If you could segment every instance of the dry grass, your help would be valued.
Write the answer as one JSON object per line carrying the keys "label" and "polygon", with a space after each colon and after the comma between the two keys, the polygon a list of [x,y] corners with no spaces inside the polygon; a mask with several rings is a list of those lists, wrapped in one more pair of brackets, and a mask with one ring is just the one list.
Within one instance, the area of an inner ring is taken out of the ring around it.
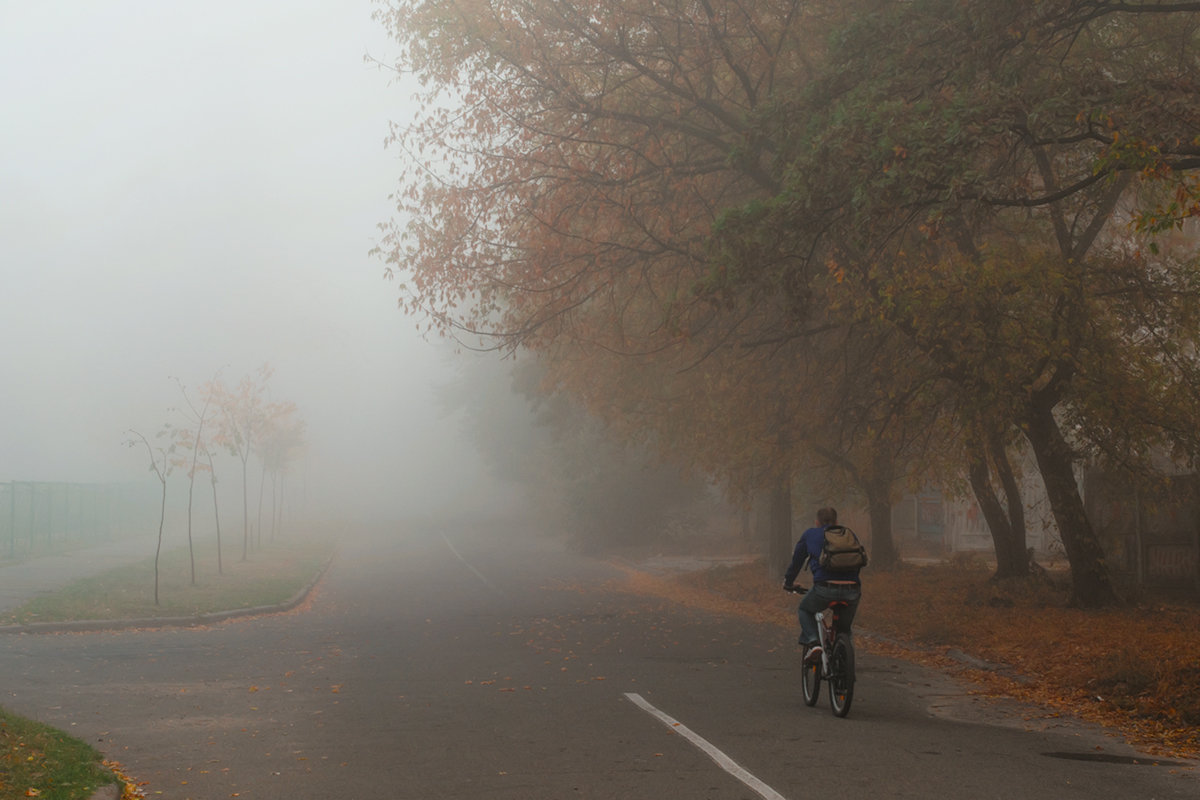
{"label": "dry grass", "polygon": [[[1080,610],[1066,605],[1065,576],[1051,575],[1010,584],[994,582],[986,565],[968,563],[903,568],[864,575],[864,597],[855,626],[869,651],[952,670],[978,685],[981,692],[1014,697],[1047,707],[1050,713],[1072,714],[1120,731],[1132,742],[1159,755],[1200,757],[1200,608],[1159,602],[1099,610]],[[687,604],[793,627],[795,600],[781,591],[760,562],[662,578],[628,569],[630,590],[669,597]],[[992,668],[969,667],[955,650],[991,664]]]}

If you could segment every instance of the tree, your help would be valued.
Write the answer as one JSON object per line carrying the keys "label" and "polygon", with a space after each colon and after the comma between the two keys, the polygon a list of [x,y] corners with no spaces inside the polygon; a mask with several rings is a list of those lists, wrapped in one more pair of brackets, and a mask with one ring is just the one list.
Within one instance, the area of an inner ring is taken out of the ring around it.
{"label": "tree", "polygon": [[[133,437],[126,442],[127,446],[134,447],[140,442],[145,448],[150,461],[150,468],[159,480],[161,487],[160,520],[159,522],[154,563],[154,604],[159,606],[159,561],[161,553],[167,493],[167,478],[171,471],[171,458],[174,448],[173,442],[167,449],[152,447],[146,437],[138,431],[131,429],[127,432]],[[170,435],[170,427],[166,427],[158,433],[159,438]]]}
{"label": "tree", "polygon": [[[977,429],[968,433],[965,445],[969,485],[991,533],[997,564],[996,579],[1028,577],[1030,568],[1024,514],[1024,502],[1008,452],[1008,447],[995,430],[982,434]],[[998,482],[1002,490],[1003,500],[998,496],[995,487]]]}
{"label": "tree", "polygon": [[[194,486],[196,473],[201,467],[199,458],[202,451],[207,452],[204,442],[204,428],[207,421],[213,396],[206,393],[199,409],[195,406],[182,382],[176,377],[176,382],[187,406],[189,427],[175,428],[176,443],[190,449],[190,456],[186,461],[181,459],[177,461],[177,466],[187,467],[188,483],[187,533],[189,553],[191,585],[195,585],[195,559],[192,527]],[[221,573],[221,563],[219,529],[218,523],[217,545],[218,549],[218,572]],[[211,458],[207,468],[212,469]],[[212,483],[215,487],[215,472]]]}
{"label": "tree", "polygon": [[208,385],[210,394],[218,409],[218,429],[214,440],[238,458],[242,466],[243,533],[242,561],[247,560],[250,540],[248,505],[248,460],[259,440],[264,422],[267,384],[273,372],[269,365],[263,364],[254,372],[243,377],[236,388],[231,390],[218,380],[211,381]]}
{"label": "tree", "polygon": [[286,474],[289,466],[297,453],[303,448],[305,424],[298,416],[298,410],[293,402],[271,402],[266,406],[256,449],[262,462],[263,479],[260,485],[259,520],[258,524],[259,542],[261,546],[261,529],[262,493],[266,476],[270,474],[272,487],[271,536],[272,541],[281,526],[282,500],[279,495],[279,482]]}
{"label": "tree", "polygon": [[[413,71],[427,84],[425,117],[392,137],[423,169],[411,170],[397,195],[399,223],[390,224],[379,249],[391,274],[407,273],[401,305],[410,312],[425,314],[445,333],[494,336],[502,348],[530,347],[569,370],[599,350],[639,358],[692,348],[687,361],[740,335],[707,300],[697,304],[692,286],[710,279],[706,241],[723,207],[772,194],[780,188],[774,163],[779,146],[755,121],[773,105],[777,87],[805,80],[812,41],[798,45],[812,19],[800,1],[612,4],[513,0],[478,3],[417,1],[394,4],[377,15],[405,48],[400,70]],[[750,319],[769,320],[772,315],[764,305]],[[452,93],[458,103],[439,103],[442,92]]]}
{"label": "tree", "polygon": [[214,504],[214,516],[218,574],[223,575],[223,559],[219,510],[216,473],[212,453],[212,448],[206,443],[202,443],[202,451],[207,464]]}
{"label": "tree", "polygon": [[[456,96],[394,139],[421,163],[446,165],[408,173],[398,210],[410,223],[388,228],[380,250],[392,269],[412,272],[402,306],[427,315],[444,332],[499,336],[503,346],[535,348],[589,406],[600,402],[598,364],[612,354],[685,375],[663,394],[648,380],[619,381],[640,403],[613,404],[633,430],[677,431],[669,445],[735,472],[777,486],[815,451],[859,483],[883,535],[892,493],[926,454],[968,456],[961,469],[998,528],[997,552],[1014,571],[1023,522],[1004,461],[1018,433],[1034,457],[1071,563],[1076,601],[1085,606],[1110,602],[1115,594],[1097,537],[1084,512],[1074,470],[1082,458],[1133,443],[1131,464],[1162,445],[1186,460],[1200,452],[1190,419],[1196,411],[1195,265],[1162,259],[1114,227],[1123,216],[1152,232],[1200,210],[1192,171],[1198,167],[1194,5],[1067,0],[1019,4],[923,0],[900,4],[868,0],[832,5],[777,2],[623,3],[619,8],[528,0],[465,2],[411,0],[379,14],[405,47],[404,64],[425,81],[427,102],[446,90]],[[854,356],[849,407],[791,405],[796,396],[812,397],[814,367],[839,351],[814,345],[834,329]],[[673,426],[663,409],[701,396],[711,403],[685,419],[717,418],[719,434]],[[695,365],[750,354],[736,390],[702,378]],[[769,437],[743,436],[759,419],[774,422]],[[745,467],[738,439],[754,442],[755,467]],[[922,430],[945,432],[947,442],[933,442]],[[774,410],[788,400],[785,422]]]}
{"label": "tree", "polygon": [[[1160,194],[1156,186],[1197,168],[1196,107],[1187,100],[1198,67],[1187,54],[1197,27],[1191,4],[1051,3],[1018,6],[931,0],[896,5],[865,2],[831,54],[829,73],[794,105],[788,186],[762,215],[757,207],[739,217],[738,236],[761,236],[761,225],[789,232],[781,248],[810,255],[798,261],[780,261],[784,274],[821,289],[859,325],[872,324],[906,338],[913,355],[937,369],[948,406],[965,427],[982,418],[1001,439],[1012,425],[1021,431],[1037,462],[1072,568],[1075,598],[1082,605],[1101,605],[1115,597],[1102,550],[1084,511],[1074,470],[1091,433],[1097,450],[1119,438],[1136,442],[1140,453],[1165,436],[1194,453],[1193,437],[1177,424],[1192,399],[1183,396],[1196,364],[1160,343],[1167,329],[1194,343],[1197,332],[1179,300],[1196,283],[1192,268],[1152,261],[1120,244],[1126,237],[1111,228],[1124,204]],[[1143,219],[1162,220],[1157,205]],[[1130,412],[1158,408],[1148,417]]]}
{"label": "tree", "polygon": [[464,429],[493,475],[523,490],[527,504],[557,529],[565,530],[576,547],[593,552],[617,545],[662,541],[670,523],[691,517],[696,508],[711,506],[707,482],[663,458],[647,443],[633,441],[582,406],[577,399],[546,383],[546,366],[528,354],[520,358],[476,363],[456,380],[439,388],[439,399],[447,409],[461,413]]}

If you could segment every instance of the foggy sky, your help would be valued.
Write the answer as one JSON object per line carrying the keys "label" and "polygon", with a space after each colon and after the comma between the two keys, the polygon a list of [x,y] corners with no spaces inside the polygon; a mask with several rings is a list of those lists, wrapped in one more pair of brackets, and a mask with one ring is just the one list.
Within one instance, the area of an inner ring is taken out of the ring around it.
{"label": "foggy sky", "polygon": [[474,457],[433,402],[433,387],[452,373],[452,354],[419,338],[414,319],[397,312],[394,287],[382,279],[382,263],[368,255],[402,167],[397,155],[383,148],[388,122],[406,119],[409,93],[362,59],[367,52],[386,61],[393,48],[371,16],[370,0],[215,0],[197,5],[155,0],[0,0],[0,381],[0,480],[103,481],[145,476],[146,459],[121,445],[127,428],[156,431],[180,399],[172,375],[195,388],[222,367],[230,384],[265,361],[275,367],[274,397],[296,402],[310,429],[305,481],[336,502],[424,506],[461,502],[462,492],[481,480]]}

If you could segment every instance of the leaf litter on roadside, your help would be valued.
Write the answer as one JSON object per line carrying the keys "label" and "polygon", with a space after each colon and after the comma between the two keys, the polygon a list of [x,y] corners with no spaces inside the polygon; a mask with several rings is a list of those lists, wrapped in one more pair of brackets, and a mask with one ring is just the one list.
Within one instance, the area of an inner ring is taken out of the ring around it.
{"label": "leaf litter on roadside", "polygon": [[[869,651],[950,671],[976,684],[980,695],[1015,698],[1044,707],[1047,715],[1073,715],[1119,732],[1132,743],[1156,755],[1190,758],[1200,757],[1200,608],[1159,602],[1089,611],[1067,607],[1065,594],[1050,581],[1033,579],[1026,585],[995,585],[985,567],[948,564],[876,571],[864,577],[864,595],[857,622],[863,643]],[[781,592],[761,561],[669,576],[654,575],[625,564],[616,564],[626,577],[608,588],[637,595],[660,597],[687,607],[795,628],[795,598]],[[929,586],[938,586],[937,596],[930,597]],[[971,658],[954,658],[955,650]]]}

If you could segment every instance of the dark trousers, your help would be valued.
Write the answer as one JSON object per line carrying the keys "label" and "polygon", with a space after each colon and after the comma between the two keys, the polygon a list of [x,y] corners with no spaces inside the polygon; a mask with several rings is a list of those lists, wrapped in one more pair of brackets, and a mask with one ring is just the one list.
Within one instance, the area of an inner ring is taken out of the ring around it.
{"label": "dark trousers", "polygon": [[845,601],[848,605],[838,609],[838,624],[839,632],[849,631],[861,596],[861,587],[857,585],[815,584],[801,599],[798,609],[798,616],[802,632],[802,641],[806,644],[818,643],[819,639],[815,614],[827,608],[831,601]]}

